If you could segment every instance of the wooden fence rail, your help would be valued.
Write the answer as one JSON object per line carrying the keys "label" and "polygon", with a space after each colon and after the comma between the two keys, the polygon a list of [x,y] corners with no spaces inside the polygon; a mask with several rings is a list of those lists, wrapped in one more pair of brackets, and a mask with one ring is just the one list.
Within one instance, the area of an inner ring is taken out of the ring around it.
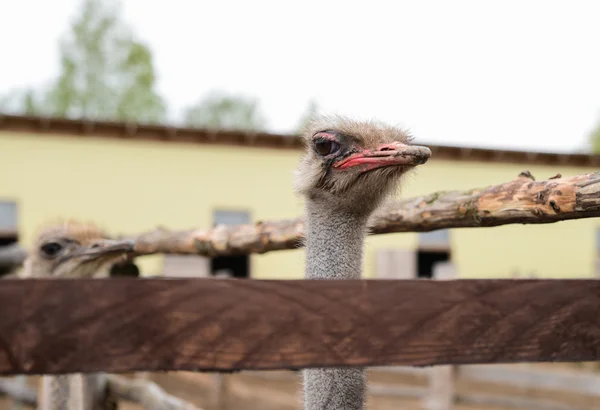
{"label": "wooden fence rail", "polygon": [[[381,234],[399,232],[414,232],[463,227],[480,227],[513,224],[542,224],[574,219],[600,217],[600,172],[585,174],[562,178],[558,175],[547,180],[536,181],[528,171],[524,171],[514,180],[498,185],[464,191],[445,191],[408,199],[390,204],[374,215],[370,221],[371,234]],[[137,254],[142,255],[159,253],[180,254],[194,254],[212,257],[236,254],[266,253],[272,251],[301,247],[304,233],[303,218],[297,218],[292,220],[266,221],[244,225],[220,225],[211,229],[195,229],[176,231],[160,228],[138,235],[126,235],[135,238]],[[6,268],[22,264],[26,254],[23,249],[13,249],[0,254],[0,269],[4,264]]]}
{"label": "wooden fence rail", "polygon": [[2,280],[0,298],[0,374],[53,374],[102,371],[114,372],[180,370],[219,371],[285,369],[321,366],[361,366],[402,365],[417,366],[456,364],[600,360],[600,282],[596,280],[467,280],[445,281],[409,280],[307,280],[113,279],[107,280],[75,279],[53,280]]}
{"label": "wooden fence rail", "polygon": [[[514,180],[498,185],[463,191],[452,191],[438,192],[393,203],[373,215],[369,222],[371,234],[430,231],[439,229],[496,226],[510,224],[540,224],[600,216],[600,172],[585,174],[563,178],[559,175],[543,181],[536,181],[528,171],[524,171]],[[281,221],[262,221],[255,224],[227,226],[221,225],[209,230],[194,229],[185,231],[173,231],[158,229],[136,236],[136,251],[140,254],[167,253],[196,254],[211,257],[238,254],[265,253],[271,251],[296,248],[301,245],[304,229],[302,218]]]}

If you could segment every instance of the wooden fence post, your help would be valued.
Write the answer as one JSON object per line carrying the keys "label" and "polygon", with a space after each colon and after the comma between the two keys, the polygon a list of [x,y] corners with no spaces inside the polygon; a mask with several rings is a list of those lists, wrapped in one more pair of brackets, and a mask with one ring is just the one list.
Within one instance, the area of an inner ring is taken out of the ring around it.
{"label": "wooden fence post", "polygon": [[[212,387],[210,395],[210,404],[212,410],[224,410],[226,407],[226,397],[228,393],[229,377],[225,374],[216,372],[211,375],[212,383]],[[219,281],[219,278],[232,278],[233,276],[231,270],[219,270],[215,272],[214,279]]]}
{"label": "wooden fence post", "polygon": [[447,365],[442,366],[435,366],[430,370],[429,385],[429,393],[427,399],[427,410],[452,410],[454,407],[455,395],[454,388],[455,366]]}
{"label": "wooden fence post", "polygon": [[210,395],[210,403],[211,409],[216,410],[222,410],[226,408],[225,404],[228,387],[228,379],[223,374],[219,373],[214,373],[211,375],[212,383],[212,387]]}
{"label": "wooden fence post", "polygon": [[[451,410],[454,408],[455,396],[454,381],[456,374],[456,367],[451,365],[446,365],[442,366],[435,366],[430,369],[429,382],[429,392],[426,405],[427,410]],[[433,278],[436,280],[450,280],[455,279],[457,275],[455,267],[451,262],[438,262],[434,267]]]}
{"label": "wooden fence post", "polygon": [[376,278],[381,279],[412,279],[416,278],[416,252],[410,249],[394,248],[392,249],[380,249],[376,251]]}

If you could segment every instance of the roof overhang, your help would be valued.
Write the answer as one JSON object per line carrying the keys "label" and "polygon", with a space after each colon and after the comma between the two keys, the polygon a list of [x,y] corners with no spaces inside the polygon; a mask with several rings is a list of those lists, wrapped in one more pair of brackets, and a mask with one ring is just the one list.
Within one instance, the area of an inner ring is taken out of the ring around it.
{"label": "roof overhang", "polygon": [[[256,132],[202,129],[184,127],[104,121],[93,121],[82,119],[72,119],[32,116],[0,115],[0,131],[61,135],[77,137],[115,138],[122,139],[226,145],[232,145],[265,148],[290,149],[303,149],[302,139],[297,135],[287,135]],[[600,167],[600,155],[536,152],[438,145],[428,144],[420,141],[419,145],[425,145],[432,150],[432,159],[456,160],[480,162],[496,162],[579,167]]]}

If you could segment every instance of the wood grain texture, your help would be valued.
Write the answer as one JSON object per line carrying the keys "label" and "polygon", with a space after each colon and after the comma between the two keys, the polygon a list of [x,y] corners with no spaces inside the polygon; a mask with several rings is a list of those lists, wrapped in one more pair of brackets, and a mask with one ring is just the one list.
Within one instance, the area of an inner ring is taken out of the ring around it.
{"label": "wood grain texture", "polygon": [[51,374],[100,371],[115,372],[175,370],[225,371],[282,369],[324,366],[434,365],[439,364],[501,363],[525,361],[591,361],[600,359],[600,282],[595,280],[470,280],[448,281],[407,280],[310,280],[286,281],[183,279],[120,279],[4,280],[0,289],[0,374]]}
{"label": "wood grain texture", "polygon": [[[454,191],[438,192],[393,203],[373,215],[369,223],[372,235],[399,232],[420,232],[440,229],[486,227],[510,224],[542,224],[574,219],[600,217],[600,172],[562,178],[558,175],[543,181],[535,181],[528,171],[524,171],[515,179],[503,184],[465,191]],[[237,254],[264,253],[277,250],[294,249],[302,245],[304,226],[302,218],[281,221],[261,221],[253,225],[220,225],[208,230],[194,229],[183,231],[172,231],[162,228],[135,236],[136,250],[139,254],[168,253],[195,254],[212,257]]]}

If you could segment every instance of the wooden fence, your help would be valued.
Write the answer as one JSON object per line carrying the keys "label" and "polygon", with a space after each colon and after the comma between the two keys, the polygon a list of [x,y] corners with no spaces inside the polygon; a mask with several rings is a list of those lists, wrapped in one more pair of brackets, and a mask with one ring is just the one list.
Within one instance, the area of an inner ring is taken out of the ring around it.
{"label": "wooden fence", "polygon": [[388,280],[307,281],[303,280],[117,279],[103,280],[83,279],[45,280],[5,280],[0,287],[0,374],[52,374],[102,371],[115,372],[181,370],[221,371],[287,369],[317,366],[366,366],[399,365],[419,366],[451,364],[557,361],[590,361],[600,359],[600,282],[595,280],[458,280],[454,281]]}
{"label": "wooden fence", "polygon": [[[454,400],[448,381],[454,368],[441,365],[490,364],[523,362],[600,361],[600,282],[593,280],[352,280],[340,281],[200,279],[20,280],[9,279],[0,281],[0,375],[184,370],[225,372],[294,369],[319,366],[439,366],[431,386]],[[546,223],[569,219],[600,216],[600,173],[536,182],[525,172],[515,180],[502,185],[459,193],[440,193],[395,204],[373,219],[374,233],[501,225],[509,223]],[[162,252],[202,254],[259,253],[296,246],[302,231],[302,220],[180,232],[159,230],[137,237],[137,254]],[[453,405],[449,402],[435,405],[441,409]]]}
{"label": "wooden fence", "polygon": [[[396,367],[392,366],[372,368],[369,372],[368,393],[372,401],[391,400],[399,408],[414,408],[411,406],[398,406],[398,403],[422,403],[419,407],[428,409],[453,408],[440,406],[447,397],[454,405],[466,408],[488,408],[543,410],[590,410],[600,407],[600,375],[584,372],[577,372],[572,369],[560,369],[517,364],[497,365],[464,365],[453,367],[443,367],[453,376],[449,383],[444,379],[446,391],[441,393],[438,385],[434,382],[436,368]],[[284,382],[289,391],[298,385],[299,375],[291,372],[275,371],[242,372],[240,376],[227,374],[225,381],[227,388],[225,394],[250,396],[244,385],[256,380],[257,384],[265,386],[279,386]],[[297,398],[292,395],[286,399],[278,401],[281,408],[297,408]],[[184,380],[198,380],[195,374],[178,374],[174,380],[178,383]],[[270,396],[261,389],[256,395]]]}

